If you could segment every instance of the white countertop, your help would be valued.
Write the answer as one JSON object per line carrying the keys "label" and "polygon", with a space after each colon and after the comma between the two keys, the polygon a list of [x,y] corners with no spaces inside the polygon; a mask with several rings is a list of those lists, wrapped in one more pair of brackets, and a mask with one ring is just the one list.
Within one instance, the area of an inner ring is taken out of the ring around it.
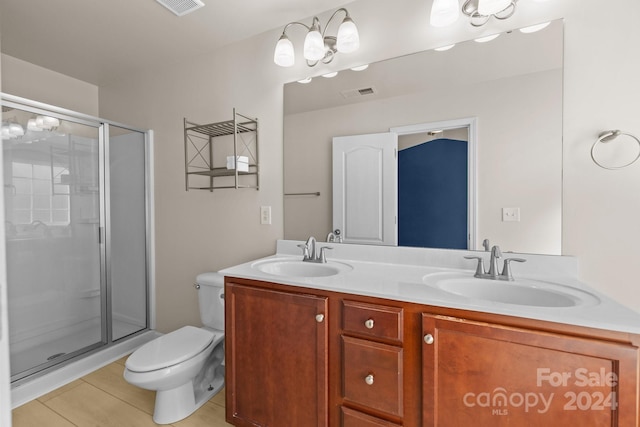
{"label": "white countertop", "polygon": [[488,266],[489,253],[468,251],[333,244],[318,242],[317,247],[330,246],[334,249],[327,253],[328,262],[348,264],[351,268],[339,274],[323,277],[296,277],[268,274],[253,267],[255,263],[273,259],[292,260],[302,260],[301,252],[297,245],[304,242],[279,240],[275,255],[221,270],[221,275],[272,282],[301,287],[383,298],[435,306],[477,311],[617,331],[640,334],[640,314],[616,302],[581,282],[577,278],[577,260],[572,257],[503,253],[505,258],[516,257],[528,259],[526,263],[513,265],[513,275],[518,279],[545,280],[587,292],[597,298],[590,304],[572,307],[546,307],[508,304],[459,296],[425,284],[422,278],[428,274],[443,272],[461,272],[472,275],[475,269],[475,261],[464,259],[465,255],[483,256]]}

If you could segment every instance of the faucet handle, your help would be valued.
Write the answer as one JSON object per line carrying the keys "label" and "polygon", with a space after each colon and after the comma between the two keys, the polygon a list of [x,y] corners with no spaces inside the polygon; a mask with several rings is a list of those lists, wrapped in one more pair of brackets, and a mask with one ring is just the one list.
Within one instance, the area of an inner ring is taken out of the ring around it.
{"label": "faucet handle", "polygon": [[466,256],[463,258],[468,259],[475,259],[478,261],[477,264],[476,271],[474,275],[476,277],[480,277],[480,276],[485,274],[484,261],[485,260],[481,257],[477,256]]}
{"label": "faucet handle", "polygon": [[309,258],[309,248],[307,244],[298,244],[297,246],[302,249],[303,253],[303,260],[308,260]]}
{"label": "faucet handle", "polygon": [[319,260],[321,263],[325,263],[327,262],[325,252],[325,250],[332,250],[333,248],[334,247],[324,246],[320,248]]}
{"label": "faucet handle", "polygon": [[511,270],[510,264],[512,261],[519,262],[526,262],[526,260],[521,258],[507,258],[505,259],[504,260],[504,264],[503,269],[500,275],[502,277],[506,279],[506,280],[513,281],[514,279]]}

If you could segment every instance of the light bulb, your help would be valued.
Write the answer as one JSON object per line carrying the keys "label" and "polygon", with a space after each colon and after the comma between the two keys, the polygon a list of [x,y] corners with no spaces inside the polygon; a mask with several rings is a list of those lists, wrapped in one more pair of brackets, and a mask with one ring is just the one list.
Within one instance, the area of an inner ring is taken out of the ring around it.
{"label": "light bulb", "polygon": [[511,5],[512,0],[478,0],[478,12],[480,15],[487,16],[493,15],[504,10]]}
{"label": "light bulb", "polygon": [[307,78],[300,80],[296,81],[299,83],[303,84],[307,84],[311,82],[312,81],[312,77],[307,77]]}
{"label": "light bulb", "polygon": [[44,115],[43,122],[43,127],[47,129],[52,129],[50,128],[58,127],[60,123],[58,119],[53,117],[45,116]]}
{"label": "light bulb", "polygon": [[37,126],[35,118],[32,118],[28,120],[27,127],[28,130],[31,131],[39,132],[42,131],[42,128]]}
{"label": "light bulb", "polygon": [[274,56],[274,62],[278,65],[284,67],[288,67],[293,66],[295,61],[295,57],[294,48],[292,43],[284,33],[282,35],[276,45]]}
{"label": "light bulb", "polygon": [[322,75],[322,77],[327,78],[332,78],[334,77],[339,73],[336,71],[332,72],[330,72]]}
{"label": "light bulb", "polygon": [[366,70],[369,66],[369,64],[365,64],[363,65],[362,65],[354,67],[351,68],[352,71],[361,71]]}
{"label": "light bulb", "polygon": [[319,26],[317,23],[317,18],[314,18],[314,22],[311,28],[307,34],[304,41],[304,55],[305,59],[312,61],[317,61],[322,59],[325,55],[325,50],[324,41],[322,36],[319,30]]}
{"label": "light bulb", "polygon": [[350,17],[346,17],[343,21],[338,30],[337,37],[337,43],[336,45],[338,52],[345,53],[350,53],[356,51],[359,47],[360,44],[359,39],[359,34],[356,25]]}
{"label": "light bulb", "polygon": [[453,24],[458,19],[460,10],[459,5],[457,0],[435,0],[432,6],[430,17],[430,24],[435,27],[444,27]]}
{"label": "light bulb", "polygon": [[16,123],[10,123],[8,129],[9,127],[9,132],[11,136],[16,137],[25,135],[24,134],[24,128],[20,125]]}

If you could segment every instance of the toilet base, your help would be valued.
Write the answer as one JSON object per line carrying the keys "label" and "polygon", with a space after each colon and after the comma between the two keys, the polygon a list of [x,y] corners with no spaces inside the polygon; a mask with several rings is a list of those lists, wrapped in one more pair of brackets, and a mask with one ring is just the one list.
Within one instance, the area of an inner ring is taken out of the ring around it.
{"label": "toilet base", "polygon": [[212,384],[211,390],[204,390],[196,400],[194,392],[193,382],[191,381],[181,386],[168,390],[158,390],[156,393],[155,405],[153,417],[153,421],[157,424],[170,424],[181,420],[192,414],[222,389],[224,385],[224,379],[222,378]]}

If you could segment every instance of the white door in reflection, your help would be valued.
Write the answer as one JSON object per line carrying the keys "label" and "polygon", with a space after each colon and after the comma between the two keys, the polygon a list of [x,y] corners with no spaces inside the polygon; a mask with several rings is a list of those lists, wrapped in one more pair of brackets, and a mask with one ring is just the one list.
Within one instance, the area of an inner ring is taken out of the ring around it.
{"label": "white door in reflection", "polygon": [[351,243],[385,245],[397,245],[397,133],[380,133],[374,134],[333,137],[333,228],[340,230],[345,243]]}

